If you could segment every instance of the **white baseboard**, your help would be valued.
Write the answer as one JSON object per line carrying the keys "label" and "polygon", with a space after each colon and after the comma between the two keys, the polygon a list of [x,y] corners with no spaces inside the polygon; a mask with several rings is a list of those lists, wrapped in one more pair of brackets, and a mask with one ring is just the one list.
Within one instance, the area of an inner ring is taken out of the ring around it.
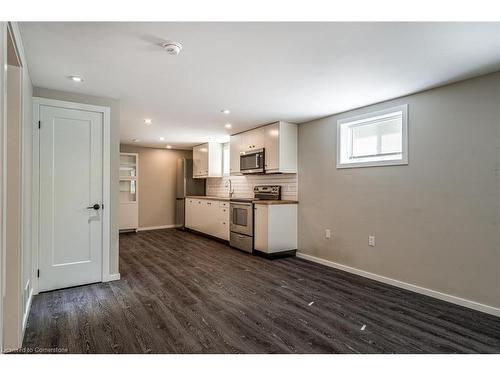
{"label": "white baseboard", "polygon": [[117,274],[109,274],[107,275],[103,278],[103,282],[106,282],[120,280],[121,276],[120,277],[120,273],[115,273]]}
{"label": "white baseboard", "polygon": [[338,269],[374,280],[425,295],[479,311],[496,316],[500,316],[500,308],[498,308],[473,301],[426,288],[394,279],[376,274],[327,260],[303,253],[297,252],[296,256],[300,258],[304,259],[330,267]]}
{"label": "white baseboard", "polygon": [[155,226],[149,227],[145,227],[137,228],[137,231],[145,231],[163,229],[178,228],[182,226],[183,225],[172,224],[170,225]]}

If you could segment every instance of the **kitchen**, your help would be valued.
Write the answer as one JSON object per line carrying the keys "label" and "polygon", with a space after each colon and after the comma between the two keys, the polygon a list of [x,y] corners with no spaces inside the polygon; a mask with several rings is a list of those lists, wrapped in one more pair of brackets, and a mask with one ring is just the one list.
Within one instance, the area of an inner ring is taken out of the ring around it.
{"label": "kitchen", "polygon": [[[264,255],[270,257],[294,255],[297,248],[297,190],[282,192],[283,185],[270,185],[268,177],[275,178],[282,175],[296,179],[297,167],[297,125],[284,122],[277,122],[230,136],[229,151],[224,152],[224,145],[215,143],[201,144],[193,148],[193,176],[178,174],[178,184],[181,180],[177,198],[181,200],[185,193],[185,221],[183,227],[201,233],[229,242],[230,246],[246,252]],[[227,164],[223,162],[229,153],[229,175],[224,181],[227,190],[223,196],[214,186],[214,181],[228,175]],[[207,179],[207,196],[191,194],[190,187],[200,190],[197,185],[198,181]],[[237,181],[242,185],[235,190],[231,176],[244,176]],[[181,204],[177,217],[182,217],[184,211]],[[253,180],[247,181],[246,176],[256,176]],[[285,189],[290,189],[289,185],[285,185]],[[266,185],[258,185],[259,181]]]}
{"label": "kitchen", "polygon": [[[262,255],[271,258],[294,255],[297,249],[297,125],[281,121],[232,135],[227,143],[205,143],[193,147],[192,160],[189,156],[177,159],[175,182],[176,197],[175,210],[175,227],[217,239],[240,251]],[[120,208],[120,231],[125,232],[140,230],[138,217],[140,203],[138,191],[141,179],[139,175],[139,157],[137,153],[121,152],[122,163],[121,169],[122,198]],[[123,146],[121,150],[127,150],[127,146]],[[155,226],[150,229],[160,229]]]}

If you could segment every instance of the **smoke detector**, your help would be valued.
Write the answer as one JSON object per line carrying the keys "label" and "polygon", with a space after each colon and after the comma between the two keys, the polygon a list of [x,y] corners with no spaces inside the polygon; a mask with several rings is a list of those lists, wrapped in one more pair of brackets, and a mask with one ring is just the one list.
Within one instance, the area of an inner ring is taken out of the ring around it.
{"label": "smoke detector", "polygon": [[178,55],[180,52],[182,48],[182,44],[178,42],[168,41],[161,43],[161,46],[168,54],[173,55]]}

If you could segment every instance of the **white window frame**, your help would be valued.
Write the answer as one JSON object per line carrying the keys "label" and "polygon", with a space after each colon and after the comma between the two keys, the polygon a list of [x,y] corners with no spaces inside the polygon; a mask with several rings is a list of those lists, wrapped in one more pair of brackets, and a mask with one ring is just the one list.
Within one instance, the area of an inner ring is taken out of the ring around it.
{"label": "white window frame", "polygon": [[[355,116],[337,120],[337,156],[336,165],[337,169],[366,167],[385,166],[404,165],[408,165],[408,104],[401,105],[392,107],[377,111],[369,112]],[[342,141],[341,136],[341,129],[343,124],[379,117],[395,112],[399,112],[400,110],[402,113],[402,158],[397,160],[364,161],[348,163],[342,163],[341,160],[342,149],[341,144]]]}

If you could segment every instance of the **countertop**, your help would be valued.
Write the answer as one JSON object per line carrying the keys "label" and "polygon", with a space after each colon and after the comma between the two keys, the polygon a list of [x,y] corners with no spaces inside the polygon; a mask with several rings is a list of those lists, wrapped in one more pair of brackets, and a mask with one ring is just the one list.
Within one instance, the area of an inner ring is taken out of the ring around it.
{"label": "countertop", "polygon": [[294,200],[257,200],[253,201],[254,204],[265,205],[275,205],[294,204],[298,204],[298,201]]}
{"label": "countertop", "polygon": [[[298,204],[298,201],[294,200],[255,200],[251,203],[263,205],[274,205],[293,204]],[[200,199],[210,200],[225,201],[230,201],[230,197],[205,196],[188,196],[185,198]]]}
{"label": "countertop", "polygon": [[225,201],[229,201],[230,199],[229,197],[225,197],[209,196],[188,196],[185,198],[201,199],[210,200]]}

